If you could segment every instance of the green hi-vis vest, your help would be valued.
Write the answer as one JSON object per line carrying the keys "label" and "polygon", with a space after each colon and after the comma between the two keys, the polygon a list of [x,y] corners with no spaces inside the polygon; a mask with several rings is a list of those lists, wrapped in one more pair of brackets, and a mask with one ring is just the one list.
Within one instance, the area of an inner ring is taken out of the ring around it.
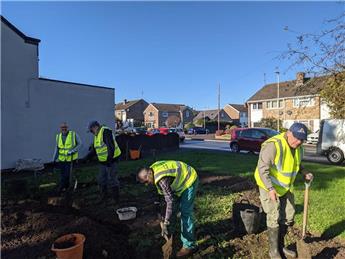
{"label": "green hi-vis vest", "polygon": [[194,168],[182,162],[178,161],[158,161],[150,166],[154,173],[154,182],[158,190],[158,193],[162,195],[163,194],[158,184],[159,181],[164,177],[170,176],[175,178],[171,186],[172,191],[175,195],[180,196],[187,188],[191,187],[197,178],[197,174]]}
{"label": "green hi-vis vest", "polygon": [[[111,130],[110,128],[103,126],[102,126],[97,135],[94,136],[94,148],[95,148],[98,159],[100,162],[104,162],[107,161],[108,155],[108,149],[106,144],[104,143],[103,138],[103,133],[105,129]],[[115,148],[113,156],[113,158],[115,158],[121,155],[121,151],[114,137],[113,135],[113,137]]]}
{"label": "green hi-vis vest", "polygon": [[[282,196],[289,191],[293,192],[293,184],[295,180],[296,176],[299,171],[303,153],[303,149],[301,146],[295,149],[294,157],[287,142],[284,136],[284,132],[265,141],[262,146],[270,142],[274,142],[276,149],[276,154],[274,162],[274,166],[270,167],[270,178],[278,196]],[[268,191],[261,179],[259,173],[257,166],[255,173],[255,179],[258,186]]]}
{"label": "green hi-vis vest", "polygon": [[56,142],[58,147],[58,151],[59,155],[58,156],[58,160],[62,162],[66,161],[69,162],[78,158],[78,152],[76,152],[70,155],[67,154],[68,152],[69,151],[76,147],[76,133],[73,131],[69,131],[66,137],[65,142],[66,143],[63,143],[62,138],[62,133],[57,134],[56,137]]}

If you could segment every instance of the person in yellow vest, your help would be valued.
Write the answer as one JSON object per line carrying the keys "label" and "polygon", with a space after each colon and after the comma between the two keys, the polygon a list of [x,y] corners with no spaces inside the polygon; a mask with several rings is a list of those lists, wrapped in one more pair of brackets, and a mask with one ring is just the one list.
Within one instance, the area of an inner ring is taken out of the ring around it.
{"label": "person in yellow vest", "polygon": [[121,154],[121,151],[116,141],[111,129],[103,125],[102,126],[96,121],[91,121],[89,124],[88,129],[94,136],[93,145],[90,151],[84,160],[88,160],[96,155],[100,165],[100,171],[98,177],[98,182],[100,189],[100,203],[106,200],[108,192],[108,188],[111,190],[114,201],[117,202],[119,201],[119,186],[120,184],[117,176],[118,164],[119,158]]}
{"label": "person in yellow vest", "polygon": [[149,167],[142,168],[138,171],[137,178],[141,183],[155,185],[159,194],[164,196],[166,204],[166,210],[164,220],[162,223],[162,236],[169,236],[172,232],[175,220],[170,220],[176,217],[177,211],[172,209],[177,207],[173,206],[176,201],[179,205],[179,209],[181,213],[181,239],[183,246],[177,254],[176,257],[183,257],[193,254],[196,249],[196,244],[193,213],[194,202],[199,180],[196,170],[182,161],[157,161]]}
{"label": "person in yellow vest", "polygon": [[70,176],[72,165],[72,163],[78,159],[78,150],[82,147],[82,142],[78,134],[74,131],[68,130],[68,126],[66,122],[62,122],[60,126],[60,132],[56,136],[56,144],[54,154],[53,161],[58,163],[61,171],[60,176],[60,183],[58,188],[58,192],[60,195],[62,191],[68,189],[70,184]]}
{"label": "person in yellow vest", "polygon": [[295,208],[293,190],[293,186],[296,176],[299,172],[303,173],[305,180],[310,182],[313,178],[313,175],[301,166],[301,162],[303,154],[303,149],[302,144],[307,138],[307,127],[301,123],[294,123],[286,133],[282,133],[271,138],[265,141],[262,145],[255,173],[255,178],[256,182],[259,187],[260,199],[264,211],[267,215],[266,219],[270,246],[269,251],[270,258],[275,259],[281,259],[283,255],[296,258],[296,252],[288,249],[284,245],[284,238],[287,233],[288,227],[294,224]]}

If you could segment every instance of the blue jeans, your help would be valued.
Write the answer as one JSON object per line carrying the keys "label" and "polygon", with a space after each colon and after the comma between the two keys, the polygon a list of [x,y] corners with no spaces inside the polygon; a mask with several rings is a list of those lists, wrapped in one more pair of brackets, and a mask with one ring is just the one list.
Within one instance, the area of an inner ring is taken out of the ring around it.
{"label": "blue jeans", "polygon": [[181,225],[181,239],[183,246],[183,247],[187,248],[192,249],[196,247],[195,228],[194,215],[193,211],[194,207],[194,202],[197,191],[199,181],[198,178],[197,178],[191,187],[190,187],[183,192],[180,198]]}
{"label": "blue jeans", "polygon": [[59,189],[61,190],[65,188],[68,189],[70,184],[70,178],[71,162],[59,162],[59,167],[61,171],[60,174],[60,182]]}

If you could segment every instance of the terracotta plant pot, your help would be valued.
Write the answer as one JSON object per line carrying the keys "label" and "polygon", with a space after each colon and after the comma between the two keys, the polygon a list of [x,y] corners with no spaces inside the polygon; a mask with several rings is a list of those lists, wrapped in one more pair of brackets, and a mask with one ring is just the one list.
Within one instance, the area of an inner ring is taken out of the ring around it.
{"label": "terracotta plant pot", "polygon": [[[83,234],[73,233],[74,234],[69,234],[59,237],[61,238],[56,239],[51,248],[52,251],[55,252],[58,259],[82,259],[83,257],[83,253],[84,243],[86,238]],[[72,245],[68,247],[63,247],[68,245]]]}

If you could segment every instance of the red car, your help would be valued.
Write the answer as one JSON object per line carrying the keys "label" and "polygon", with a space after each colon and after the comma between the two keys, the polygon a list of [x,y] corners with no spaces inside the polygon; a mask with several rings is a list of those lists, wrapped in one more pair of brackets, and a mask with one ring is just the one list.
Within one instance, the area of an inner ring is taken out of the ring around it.
{"label": "red car", "polygon": [[261,144],[266,140],[280,133],[272,129],[266,128],[237,128],[232,131],[230,145],[230,149],[234,152],[239,152],[242,150],[250,151],[255,152],[259,152],[261,148]]}
{"label": "red car", "polygon": [[163,127],[158,129],[160,133],[161,134],[166,135],[170,132],[169,129],[170,128],[165,128]]}
{"label": "red car", "polygon": [[152,130],[148,130],[146,133],[146,135],[151,136],[158,134],[160,134],[160,130],[158,129],[150,129]]}

